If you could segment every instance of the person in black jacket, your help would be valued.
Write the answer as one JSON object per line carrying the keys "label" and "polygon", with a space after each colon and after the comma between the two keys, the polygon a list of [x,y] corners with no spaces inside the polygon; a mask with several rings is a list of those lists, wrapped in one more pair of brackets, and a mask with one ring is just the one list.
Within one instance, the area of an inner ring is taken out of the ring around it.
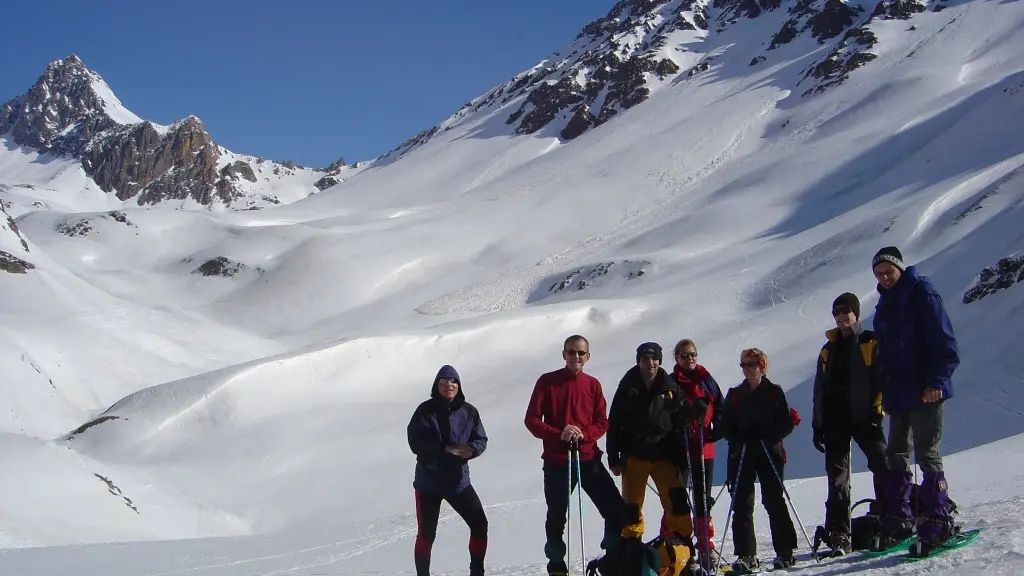
{"label": "person in black jacket", "polygon": [[[647,342],[639,346],[636,352],[636,365],[626,372],[619,384],[610,406],[607,445],[610,467],[614,475],[622,477],[622,494],[626,510],[626,524],[621,532],[624,539],[642,539],[644,534],[643,505],[649,477],[653,479],[666,515],[667,528],[687,542],[692,542],[693,528],[689,499],[681,471],[686,470],[684,429],[693,421],[695,414],[692,406],[662,366],[662,348],[657,343]],[[685,564],[690,557],[680,559]]]}
{"label": "person in black jacket", "polygon": [[465,400],[460,377],[454,367],[447,365],[440,368],[431,386],[430,399],[420,404],[413,414],[407,427],[408,443],[417,460],[413,485],[415,492],[418,529],[414,547],[414,559],[417,576],[429,576],[429,566],[442,500],[447,501],[469,526],[470,576],[484,576],[484,561],[487,545],[488,521],[480,500],[470,480],[468,460],[478,457],[485,451],[488,441],[478,410]]}
{"label": "person in black jacket", "polygon": [[727,485],[733,498],[733,542],[737,560],[733,565],[734,570],[753,570],[759,567],[753,521],[755,479],[760,482],[763,504],[768,514],[773,546],[776,553],[775,568],[788,568],[795,564],[793,553],[797,546],[796,532],[785,500],[783,484],[786,453],[782,440],[794,430],[794,421],[783,390],[767,378],[768,358],[764,351],[755,348],[742,351],[740,361],[745,380],[728,391],[723,406],[722,434],[729,444]]}
{"label": "person in black jacket", "polygon": [[855,441],[866,456],[873,480],[875,498],[870,510],[873,515],[883,519],[883,493],[888,466],[885,453],[886,443],[882,422],[884,415],[882,408],[881,380],[874,360],[877,344],[874,332],[863,328],[860,322],[860,301],[853,293],[844,293],[833,301],[832,313],[837,327],[826,332],[827,341],[820,350],[813,390],[813,445],[825,455],[825,467],[829,485],[822,539],[832,550],[833,556],[851,553],[851,507],[850,477],[851,439]]}

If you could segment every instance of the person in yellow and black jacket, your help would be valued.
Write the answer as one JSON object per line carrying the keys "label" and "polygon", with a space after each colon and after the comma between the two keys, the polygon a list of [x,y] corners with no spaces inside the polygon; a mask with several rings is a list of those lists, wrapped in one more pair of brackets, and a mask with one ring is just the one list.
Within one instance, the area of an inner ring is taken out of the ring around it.
{"label": "person in yellow and black jacket", "polygon": [[[690,505],[683,474],[690,474],[686,468],[684,431],[696,416],[692,405],[661,365],[663,358],[661,345],[649,342],[640,345],[636,352],[636,364],[622,378],[614,395],[609,411],[609,425],[606,444],[611,472],[622,479],[621,489],[626,508],[626,521],[621,534],[624,539],[642,540],[644,533],[644,523],[642,511],[648,478],[653,479],[666,516],[665,522],[669,530],[688,542],[692,542],[693,528]],[[690,557],[681,559],[684,564],[693,556],[689,549]]]}
{"label": "person in yellow and black jacket", "polygon": [[728,390],[723,404],[722,435],[729,443],[727,486],[733,498],[733,544],[737,559],[732,566],[735,571],[755,571],[760,568],[753,522],[755,494],[754,479],[760,482],[763,505],[768,515],[772,542],[776,557],[773,563],[776,569],[793,567],[796,562],[793,554],[797,546],[796,532],[786,502],[783,483],[787,456],[783,441],[793,430],[798,421],[798,415],[790,409],[784,391],[767,377],[768,357],[761,349],[753,348],[740,353],[740,362],[745,381]]}
{"label": "person in yellow and black jacket", "polygon": [[875,498],[869,513],[883,518],[885,477],[888,470],[885,435],[882,425],[884,414],[882,407],[881,379],[874,358],[878,345],[874,332],[863,328],[860,322],[860,301],[853,293],[844,293],[834,300],[831,311],[837,327],[826,331],[827,340],[819,354],[813,389],[813,445],[825,455],[825,468],[828,480],[825,524],[818,537],[832,550],[833,557],[851,553],[851,440],[855,441],[865,455],[872,475]]}

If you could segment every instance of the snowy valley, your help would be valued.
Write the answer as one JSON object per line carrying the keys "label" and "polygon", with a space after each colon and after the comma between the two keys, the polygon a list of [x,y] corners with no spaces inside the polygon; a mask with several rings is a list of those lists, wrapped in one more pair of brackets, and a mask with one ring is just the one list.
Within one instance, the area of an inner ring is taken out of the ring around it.
{"label": "snowy valley", "polygon": [[[835,295],[857,293],[868,326],[877,296],[869,262],[876,249],[892,244],[937,285],[952,318],[962,354],[943,441],[950,491],[966,526],[988,528],[974,546],[909,568],[892,560],[804,562],[804,574],[1019,574],[1024,568],[1024,378],[1017,364],[1024,328],[1024,52],[1024,3],[1010,0],[894,0],[875,4],[824,0],[621,0],[559,52],[483,94],[382,157],[315,170],[230,152],[216,144],[197,117],[160,127],[129,112],[102,78],[74,56],[49,64],[36,86],[0,107],[0,395],[5,409],[0,416],[0,573],[15,575],[413,575],[413,466],[404,428],[442,363],[458,367],[467,399],[479,409],[491,443],[470,468],[490,520],[488,575],[544,574],[540,443],[522,426],[526,402],[540,373],[559,368],[562,339],[579,332],[591,341],[589,372],[600,379],[609,400],[640,342],[695,339],[704,364],[725,388],[740,383],[739,350],[760,346],[794,407],[809,418],[814,367]],[[808,533],[824,518],[825,474],[806,422],[788,440],[787,483]],[[435,573],[464,574],[468,563],[465,525],[446,507],[435,548]],[[599,554],[600,516],[584,498],[588,555]],[[854,498],[871,492],[863,459],[855,449]],[[762,555],[770,553],[767,519],[759,505],[755,518]],[[728,495],[712,511],[721,531]],[[656,499],[648,498],[648,519],[660,514]],[[724,462],[718,462],[715,494],[724,478]]]}

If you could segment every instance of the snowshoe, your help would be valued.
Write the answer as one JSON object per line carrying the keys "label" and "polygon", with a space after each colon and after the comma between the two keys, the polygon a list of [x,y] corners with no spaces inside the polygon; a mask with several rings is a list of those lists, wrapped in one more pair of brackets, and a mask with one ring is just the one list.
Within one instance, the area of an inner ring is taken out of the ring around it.
{"label": "snowshoe", "polygon": [[899,557],[900,561],[915,561],[930,558],[945,552],[966,546],[973,542],[981,533],[981,529],[976,529],[965,532],[959,531],[951,537],[941,542],[931,542],[923,540],[917,540],[911,544],[906,555]]}

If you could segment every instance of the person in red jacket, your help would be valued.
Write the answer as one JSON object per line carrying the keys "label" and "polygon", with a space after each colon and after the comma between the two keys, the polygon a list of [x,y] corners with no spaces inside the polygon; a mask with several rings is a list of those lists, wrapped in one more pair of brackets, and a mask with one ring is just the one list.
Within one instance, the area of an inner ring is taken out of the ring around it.
{"label": "person in red jacket", "polygon": [[[706,368],[697,362],[698,353],[694,341],[682,338],[674,347],[675,364],[671,376],[681,391],[693,405],[696,413],[700,415],[699,421],[694,421],[688,431],[690,458],[690,471],[694,500],[693,505],[694,531],[697,541],[696,551],[702,568],[708,572],[713,571],[718,562],[718,553],[713,543],[714,531],[710,509],[714,500],[710,493],[713,480],[715,444],[721,437],[719,428],[722,418],[722,406],[724,399],[719,385]],[[669,530],[663,515],[662,534]]]}
{"label": "person in red jacket", "polygon": [[[567,551],[563,537],[569,504],[569,484],[571,473],[573,489],[579,483],[604,519],[604,538],[600,547],[610,551],[618,544],[624,520],[624,504],[616,484],[602,461],[602,453],[597,442],[608,430],[607,407],[601,384],[597,379],[583,372],[583,367],[590,358],[589,343],[582,335],[572,335],[564,341],[562,355],[566,367],[541,375],[536,383],[525,415],[525,427],[536,437],[542,440],[543,482],[547,511],[545,525],[546,541],[544,549],[549,576],[563,576],[569,571],[564,558]],[[578,445],[580,468],[579,479],[569,466],[570,441]]]}

